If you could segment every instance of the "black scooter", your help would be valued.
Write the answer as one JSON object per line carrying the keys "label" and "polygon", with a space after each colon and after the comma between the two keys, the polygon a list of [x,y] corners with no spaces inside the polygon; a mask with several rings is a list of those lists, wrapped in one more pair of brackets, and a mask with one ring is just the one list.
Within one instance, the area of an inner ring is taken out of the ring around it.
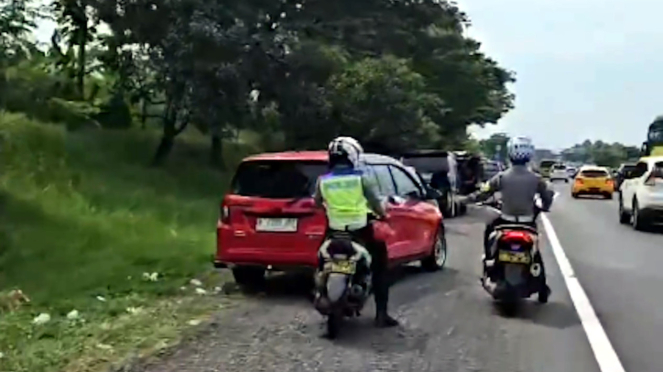
{"label": "black scooter", "polygon": [[[548,300],[549,292],[542,279],[542,268],[540,262],[540,252],[538,246],[539,235],[537,229],[524,225],[515,223],[501,225],[496,228],[489,239],[491,246],[491,260],[484,260],[484,268],[481,283],[484,288],[502,308],[506,312],[513,312],[521,300],[529,297],[538,292],[538,301],[545,304]],[[490,206],[497,209],[501,209],[501,202],[497,201]],[[538,207],[534,217],[535,222],[541,211]],[[490,204],[480,203],[484,205]]]}

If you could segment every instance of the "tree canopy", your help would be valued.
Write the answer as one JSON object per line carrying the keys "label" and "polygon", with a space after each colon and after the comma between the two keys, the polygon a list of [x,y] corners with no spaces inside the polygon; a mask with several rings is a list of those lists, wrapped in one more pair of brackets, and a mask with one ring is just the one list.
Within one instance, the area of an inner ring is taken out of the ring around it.
{"label": "tree canopy", "polygon": [[575,145],[562,151],[562,156],[565,160],[582,163],[596,163],[597,165],[611,167],[618,167],[620,163],[637,160],[640,155],[639,147],[629,146],[619,143],[607,143],[599,140],[594,142],[586,139],[583,143]]}
{"label": "tree canopy", "polygon": [[[460,146],[468,139],[467,126],[494,124],[513,107],[514,96],[507,87],[516,80],[513,74],[481,51],[481,44],[465,35],[470,19],[452,2],[433,0],[356,1],[174,0],[52,0],[48,11],[40,14],[29,0],[11,0],[0,8],[0,62],[1,108],[21,111],[53,121],[66,121],[74,128],[82,125],[108,128],[159,127],[163,138],[152,162],[157,165],[165,160],[178,134],[192,127],[210,136],[212,162],[221,166],[220,152],[221,140],[236,137],[238,132],[248,130],[260,133],[273,149],[320,148],[335,134],[353,135],[373,150],[398,151],[413,147]],[[38,48],[28,36],[41,16],[58,22],[49,46]],[[34,113],[35,102],[43,108]]]}

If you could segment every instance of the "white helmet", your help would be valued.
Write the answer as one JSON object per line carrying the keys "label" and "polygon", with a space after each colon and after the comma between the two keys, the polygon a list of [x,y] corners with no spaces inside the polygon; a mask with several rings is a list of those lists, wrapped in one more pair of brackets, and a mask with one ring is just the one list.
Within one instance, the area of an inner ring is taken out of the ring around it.
{"label": "white helmet", "polygon": [[529,162],[534,156],[535,150],[531,140],[529,137],[521,136],[516,136],[518,137],[513,137],[508,141],[507,148],[509,158],[512,163],[516,163],[523,164]]}
{"label": "white helmet", "polygon": [[331,164],[341,161],[348,161],[352,166],[356,166],[358,164],[360,156],[364,152],[363,148],[358,141],[350,137],[345,137],[338,137],[331,141],[328,146],[329,159]]}

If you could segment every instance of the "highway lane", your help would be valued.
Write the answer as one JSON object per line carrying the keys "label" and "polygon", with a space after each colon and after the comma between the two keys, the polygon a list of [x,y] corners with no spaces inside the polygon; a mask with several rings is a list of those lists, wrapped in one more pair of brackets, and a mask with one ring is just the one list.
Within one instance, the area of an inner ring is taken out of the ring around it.
{"label": "highway lane", "polygon": [[554,290],[550,303],[542,306],[533,301],[526,304],[518,316],[511,318],[501,316],[479,284],[482,230],[490,212],[472,209],[467,216],[448,221],[449,258],[446,269],[437,273],[423,273],[412,267],[401,270],[400,278],[392,288],[391,310],[403,323],[396,329],[375,329],[372,325],[373,305],[368,306],[362,318],[348,321],[339,339],[332,341],[322,338],[322,319],[313,309],[303,294],[307,289],[297,287],[300,282],[287,277],[273,278],[267,292],[261,296],[240,299],[235,308],[221,312],[213,325],[203,334],[187,343],[173,354],[141,370],[158,372],[259,371],[352,371],[483,372],[600,372],[578,316],[563,282],[562,276],[546,240],[541,240],[549,274],[549,281]]}
{"label": "highway lane", "polygon": [[557,183],[552,187],[559,193],[552,211],[548,215],[556,231],[560,241],[606,332],[626,371],[645,372],[663,372],[663,271],[661,267],[663,260],[663,234],[659,232],[637,232],[627,225],[620,225],[618,219],[618,199],[616,193],[613,200],[591,199],[572,199],[568,185]]}

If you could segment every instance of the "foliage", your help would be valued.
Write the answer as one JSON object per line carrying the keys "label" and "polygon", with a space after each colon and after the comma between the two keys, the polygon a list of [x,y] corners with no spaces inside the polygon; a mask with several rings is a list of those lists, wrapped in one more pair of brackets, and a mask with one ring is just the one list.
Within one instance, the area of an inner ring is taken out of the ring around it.
{"label": "foliage", "polygon": [[[158,139],[158,132],[84,131],[67,134],[63,127],[36,123],[23,116],[0,112],[0,163],[2,167],[0,174],[0,291],[20,287],[33,301],[27,312],[0,315],[0,349],[5,355],[2,366],[14,371],[92,370],[95,365],[61,368],[74,358],[96,352],[97,361],[106,359],[110,353],[96,348],[95,343],[110,344],[118,353],[127,347],[142,346],[136,336],[147,337],[147,319],[127,319],[127,307],[143,306],[147,314],[165,305],[162,301],[171,301],[164,297],[178,294],[180,286],[209,267],[209,255],[214,246],[213,224],[217,216],[218,197],[229,179],[225,175],[200,165],[206,151],[200,137],[187,135],[171,163],[162,169],[144,169],[139,160],[147,156]],[[228,143],[227,156],[235,162],[253,149]],[[32,318],[41,312],[49,312],[55,322],[40,328],[30,324]],[[62,317],[75,308],[89,324],[72,326]],[[147,282],[141,277],[144,272],[159,272],[158,282]],[[167,302],[169,312],[181,308],[173,302]],[[105,321],[110,328],[105,331],[100,327]],[[97,296],[105,297],[106,302],[98,301]],[[193,316],[185,308],[184,316]],[[140,327],[131,331],[131,325]],[[158,327],[164,326],[161,318]]]}
{"label": "foliage", "polygon": [[350,65],[344,70],[330,79],[329,86],[332,93],[330,99],[333,108],[331,113],[333,120],[324,130],[329,131],[327,138],[343,134],[361,138],[366,142],[370,151],[370,144],[380,144],[394,151],[398,152],[415,147],[422,143],[432,142],[437,134],[436,127],[428,115],[432,112],[445,110],[443,104],[437,96],[427,93],[424,78],[410,69],[407,61],[387,56],[380,59],[367,58]]}
{"label": "foliage", "polygon": [[0,3],[0,68],[4,68],[8,65],[16,63],[24,59],[29,57],[31,53],[35,51],[34,45],[30,42],[29,37],[31,31],[35,26],[35,19],[39,13],[31,2],[27,0],[11,0]]}
{"label": "foliage", "polygon": [[[452,3],[431,0],[367,1],[360,4],[347,0],[331,3],[322,1],[296,2],[171,0],[155,3],[151,0],[120,2],[113,0],[53,0],[51,17],[59,23],[49,50],[41,53],[39,64],[31,60],[30,69],[42,69],[52,82],[46,90],[52,95],[38,94],[35,98],[47,102],[54,96],[67,101],[84,101],[99,108],[98,123],[109,128],[129,128],[136,115],[144,129],[150,118],[158,118],[163,134],[153,164],[162,164],[173,147],[175,138],[191,125],[211,137],[213,161],[218,164],[221,139],[233,137],[241,129],[251,129],[270,137],[282,137],[285,148],[317,147],[339,132],[355,134],[361,141],[378,142],[396,151],[399,146],[428,147],[467,140],[467,125],[494,123],[512,107],[513,97],[506,86],[514,80],[513,75],[481,52],[479,43],[463,35],[469,19]],[[14,20],[10,28],[16,45],[33,26],[38,15],[27,11],[26,1],[13,1],[21,6],[2,11],[5,18]],[[11,103],[2,106],[17,111],[29,111],[27,103],[17,105],[14,97]],[[55,121],[62,119],[58,112],[38,116]],[[99,32],[101,24],[109,26],[110,33]]]}
{"label": "foliage", "polygon": [[482,151],[486,157],[493,159],[497,157],[503,161],[506,161],[507,157],[507,144],[510,138],[506,133],[497,133],[492,135],[487,139],[480,141],[480,146]]}

